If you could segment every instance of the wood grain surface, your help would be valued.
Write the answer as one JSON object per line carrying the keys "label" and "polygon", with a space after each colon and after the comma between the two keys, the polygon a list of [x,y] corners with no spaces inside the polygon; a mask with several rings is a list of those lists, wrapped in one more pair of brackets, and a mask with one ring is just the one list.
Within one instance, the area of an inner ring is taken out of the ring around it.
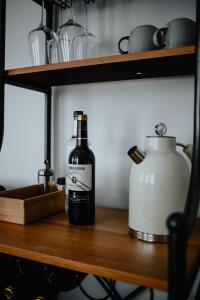
{"label": "wood grain surface", "polygon": [[195,69],[195,46],[186,46],[177,48],[148,51],[136,53],[131,53],[124,55],[116,55],[85,59],[59,63],[13,69],[7,70],[5,74],[6,83],[37,90],[42,89],[47,89],[52,86],[56,86],[69,84],[73,84],[97,82],[102,82],[120,80],[135,79],[156,77],[163,76],[171,76],[178,75],[193,74]]}
{"label": "wood grain surface", "polygon": [[34,185],[6,191],[0,192],[0,221],[5,221],[22,225],[27,224],[58,212],[64,211],[65,201],[65,195],[64,191],[58,191],[55,186],[49,185],[49,193],[44,193],[44,187],[41,183],[41,185]]}
{"label": "wood grain surface", "polygon": [[7,71],[7,75],[10,76],[24,74],[34,73],[39,71],[41,72],[46,71],[66,69],[77,68],[92,65],[110,64],[115,63],[136,60],[142,60],[156,58],[165,57],[186,55],[195,53],[195,46],[186,46],[184,47],[176,48],[172,48],[157,50],[146,51],[144,52],[131,53],[124,55],[116,55],[100,57],[96,58],[92,58],[77,60],[66,62],[51,64],[35,66],[25,67],[15,69],[11,69]]}
{"label": "wood grain surface", "polygon": [[[127,224],[128,220],[128,215],[126,210],[99,207],[96,210],[96,224],[82,227],[70,225],[67,217],[65,213],[59,213],[36,223],[24,226],[2,222],[0,222],[0,252],[9,254],[61,267],[102,276],[127,282],[163,290],[167,290],[167,259],[168,253],[167,244],[154,244],[140,241],[129,236]],[[188,281],[189,283],[196,273],[199,260],[200,248],[200,222],[198,220],[188,247]]]}

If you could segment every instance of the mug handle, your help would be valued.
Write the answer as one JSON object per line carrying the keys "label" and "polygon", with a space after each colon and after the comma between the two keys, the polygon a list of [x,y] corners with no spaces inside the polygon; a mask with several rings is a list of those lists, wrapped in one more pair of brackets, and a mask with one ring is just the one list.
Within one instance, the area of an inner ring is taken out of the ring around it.
{"label": "mug handle", "polygon": [[121,42],[125,40],[129,40],[129,36],[125,36],[121,38],[118,43],[118,47],[120,54],[128,54],[128,53],[127,49],[125,52],[121,47]]}
{"label": "mug handle", "polygon": [[165,47],[166,45],[166,35],[168,28],[169,27],[162,27],[164,28],[157,29],[154,34],[153,37],[153,41],[155,46],[158,47]]}

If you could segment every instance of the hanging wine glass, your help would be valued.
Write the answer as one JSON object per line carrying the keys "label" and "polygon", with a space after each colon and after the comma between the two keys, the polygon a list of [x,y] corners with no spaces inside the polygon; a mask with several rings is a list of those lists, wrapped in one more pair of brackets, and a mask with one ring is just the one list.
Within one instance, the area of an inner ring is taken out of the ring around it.
{"label": "hanging wine glass", "polygon": [[59,27],[57,32],[58,42],[59,58],[60,62],[64,62],[69,61],[74,59],[73,44],[73,39],[78,36],[85,33],[85,30],[81,25],[74,21],[73,17],[72,8],[72,0],[71,0],[70,7],[70,16],[67,22],[63,24]]}
{"label": "hanging wine glass", "polygon": [[55,32],[44,25],[44,0],[42,0],[41,19],[40,25],[36,28],[29,32],[28,36],[29,46],[31,56],[32,64],[35,65],[40,65],[50,63],[58,62],[58,53],[56,36]]}
{"label": "hanging wine glass", "polygon": [[96,56],[96,52],[98,43],[99,43],[99,39],[92,33],[88,30],[88,12],[87,8],[88,6],[88,2],[85,2],[86,8],[85,6],[86,12],[86,27],[85,32],[75,37],[73,41],[73,46],[74,58],[77,59],[91,58]]}
{"label": "hanging wine glass", "polygon": [[47,41],[47,51],[48,63],[57,63],[59,62],[58,53],[58,46],[56,33],[54,31],[54,33],[51,39]]}

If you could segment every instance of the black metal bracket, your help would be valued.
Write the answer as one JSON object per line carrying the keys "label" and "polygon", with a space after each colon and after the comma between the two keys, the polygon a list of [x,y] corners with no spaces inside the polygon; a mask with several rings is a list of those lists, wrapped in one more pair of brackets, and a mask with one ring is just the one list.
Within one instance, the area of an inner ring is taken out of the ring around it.
{"label": "black metal bracket", "polygon": [[142,293],[147,290],[151,291],[150,292],[150,300],[153,300],[154,294],[153,290],[142,286],[139,286],[137,287],[127,295],[123,297],[124,296],[121,296],[116,286],[116,280],[108,279],[104,277],[94,275],[94,276],[97,281],[105,291],[106,293],[106,295],[104,297],[100,298],[95,298],[92,296],[84,289],[82,284],[80,282],[79,286],[81,291],[84,295],[86,297],[91,300],[104,300],[108,299],[117,300],[131,300],[135,298]]}

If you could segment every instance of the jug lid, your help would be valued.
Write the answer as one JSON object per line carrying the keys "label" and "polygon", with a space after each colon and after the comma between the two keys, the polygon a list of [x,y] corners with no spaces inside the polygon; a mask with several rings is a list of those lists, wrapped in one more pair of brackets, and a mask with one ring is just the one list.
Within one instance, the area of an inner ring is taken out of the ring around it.
{"label": "jug lid", "polygon": [[154,136],[147,136],[146,143],[146,151],[154,150],[163,151],[175,151],[176,147],[176,138],[172,136],[165,136],[167,129],[166,125],[164,123],[160,123],[155,126],[155,131],[156,135]]}
{"label": "jug lid", "polygon": [[165,136],[165,135],[167,131],[167,126],[163,123],[160,123],[156,124],[154,128],[154,132],[157,134],[153,136],[146,136],[146,138],[169,138],[176,139],[175,137],[171,136]]}

